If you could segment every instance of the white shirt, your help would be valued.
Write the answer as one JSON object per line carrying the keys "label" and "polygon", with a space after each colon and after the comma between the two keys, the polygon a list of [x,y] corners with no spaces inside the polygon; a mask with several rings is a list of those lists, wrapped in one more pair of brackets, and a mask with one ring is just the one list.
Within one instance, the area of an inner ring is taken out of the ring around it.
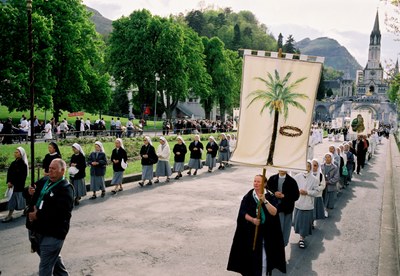
{"label": "white shirt", "polygon": [[160,144],[157,149],[156,153],[159,158],[159,160],[164,161],[169,161],[170,157],[170,148],[168,144],[166,143],[164,146]]}
{"label": "white shirt", "polygon": [[318,195],[319,191],[318,189],[319,184],[319,180],[314,176],[310,173],[300,173],[293,177],[296,181],[300,191],[300,189],[307,191],[307,195],[300,195],[299,199],[295,202],[295,206],[297,209],[304,210],[313,210],[314,208],[314,197]]}

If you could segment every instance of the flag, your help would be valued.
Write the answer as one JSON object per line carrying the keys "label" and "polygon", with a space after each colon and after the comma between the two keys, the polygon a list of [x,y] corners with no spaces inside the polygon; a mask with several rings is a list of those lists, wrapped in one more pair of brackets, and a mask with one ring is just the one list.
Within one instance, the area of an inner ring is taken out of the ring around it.
{"label": "flag", "polygon": [[[242,82],[237,146],[231,158],[232,162],[240,164],[263,167],[274,167],[279,169],[304,171],[306,167],[308,141],[311,127],[316,94],[318,88],[322,66],[323,58],[318,57],[310,62],[311,57],[301,55],[299,59],[293,59],[293,55],[286,55],[286,58],[275,58],[276,55],[265,56],[265,52],[252,55],[253,51],[245,50],[242,74]],[[286,98],[279,99],[280,95],[285,95]],[[277,127],[274,133],[274,126]],[[271,98],[276,99],[271,102]]]}

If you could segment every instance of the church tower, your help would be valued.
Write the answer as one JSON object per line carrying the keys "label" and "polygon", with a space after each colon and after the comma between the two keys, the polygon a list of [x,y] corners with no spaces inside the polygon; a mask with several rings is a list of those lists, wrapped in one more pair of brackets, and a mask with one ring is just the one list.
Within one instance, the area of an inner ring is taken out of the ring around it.
{"label": "church tower", "polygon": [[366,66],[363,72],[363,81],[358,87],[357,91],[359,95],[366,95],[370,96],[379,94],[380,95],[385,95],[388,86],[384,83],[383,76],[383,70],[380,59],[381,57],[381,34],[379,26],[379,16],[377,11],[374,24],[373,29],[370,35],[370,39],[368,57],[368,61]]}

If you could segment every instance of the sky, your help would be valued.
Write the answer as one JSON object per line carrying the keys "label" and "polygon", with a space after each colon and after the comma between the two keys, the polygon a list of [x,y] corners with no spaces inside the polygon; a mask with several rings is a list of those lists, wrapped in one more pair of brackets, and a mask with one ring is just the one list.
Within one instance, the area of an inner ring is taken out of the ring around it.
{"label": "sky", "polygon": [[246,10],[253,11],[260,23],[264,23],[276,38],[280,32],[285,38],[292,33],[297,42],[305,38],[314,39],[320,37],[329,37],[337,40],[341,45],[345,46],[363,67],[366,65],[368,54],[369,36],[372,30],[377,10],[380,18],[380,28],[382,35],[382,48],[381,59],[383,63],[390,60],[396,60],[400,51],[400,42],[394,40],[395,36],[387,32],[384,22],[385,13],[392,13],[392,6],[381,0],[245,0],[136,0],[83,0],[84,4],[99,11],[104,17],[114,20],[127,15],[138,9],[148,9],[153,14],[164,16],[172,14],[186,13],[194,9],[205,8],[210,5],[223,8],[230,7],[235,12]]}

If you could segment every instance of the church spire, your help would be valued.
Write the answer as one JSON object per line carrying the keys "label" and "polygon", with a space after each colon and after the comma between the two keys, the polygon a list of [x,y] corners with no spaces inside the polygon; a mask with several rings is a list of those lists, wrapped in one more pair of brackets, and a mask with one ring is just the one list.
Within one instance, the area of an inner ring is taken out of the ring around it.
{"label": "church spire", "polygon": [[370,45],[380,45],[381,35],[381,33],[379,27],[379,17],[378,12],[377,10],[376,15],[373,29],[370,36]]}

